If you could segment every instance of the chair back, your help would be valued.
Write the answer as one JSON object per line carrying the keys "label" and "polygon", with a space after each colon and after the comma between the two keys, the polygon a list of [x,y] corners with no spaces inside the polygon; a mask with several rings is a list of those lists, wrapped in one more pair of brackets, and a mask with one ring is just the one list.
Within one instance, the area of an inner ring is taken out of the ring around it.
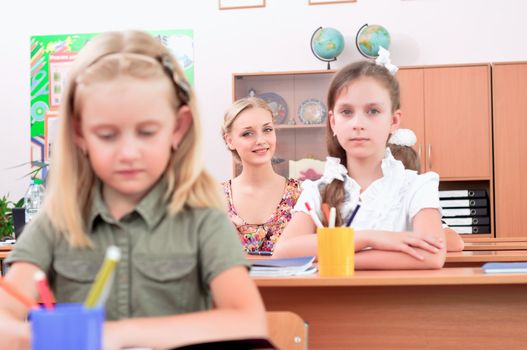
{"label": "chair back", "polygon": [[269,338],[278,349],[283,350],[304,350],[308,349],[308,325],[298,314],[287,311],[267,311],[267,318],[269,334]]}

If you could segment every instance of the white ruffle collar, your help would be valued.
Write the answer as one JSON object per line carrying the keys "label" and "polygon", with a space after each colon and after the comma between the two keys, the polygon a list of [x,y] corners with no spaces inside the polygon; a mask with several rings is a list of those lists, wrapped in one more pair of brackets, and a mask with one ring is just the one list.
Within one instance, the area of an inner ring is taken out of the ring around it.
{"label": "white ruffle collar", "polygon": [[347,169],[341,164],[339,158],[331,157],[327,157],[324,173],[319,182],[326,185],[333,181],[344,181],[345,199],[340,209],[342,217],[346,222],[355,207],[360,201],[364,208],[360,211],[369,213],[367,220],[371,223],[374,228],[383,221],[384,216],[389,212],[389,208],[398,202],[398,197],[405,180],[405,169],[402,163],[394,158],[389,148],[386,148],[384,156],[381,163],[382,177],[376,180],[366,189],[361,194],[361,187],[353,178],[349,177]]}

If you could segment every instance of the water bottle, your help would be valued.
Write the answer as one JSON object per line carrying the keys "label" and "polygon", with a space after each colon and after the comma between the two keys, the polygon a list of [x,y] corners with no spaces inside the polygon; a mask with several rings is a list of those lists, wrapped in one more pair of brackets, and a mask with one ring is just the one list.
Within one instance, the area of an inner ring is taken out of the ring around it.
{"label": "water bottle", "polygon": [[33,217],[35,217],[42,205],[44,194],[44,188],[41,183],[43,182],[38,179],[32,179],[27,191],[25,195],[25,219],[26,223],[30,221]]}

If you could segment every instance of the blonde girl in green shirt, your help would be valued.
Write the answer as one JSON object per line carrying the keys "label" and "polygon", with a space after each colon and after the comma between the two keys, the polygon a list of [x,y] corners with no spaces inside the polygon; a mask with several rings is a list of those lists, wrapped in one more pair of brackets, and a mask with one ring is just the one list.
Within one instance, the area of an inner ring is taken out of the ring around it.
{"label": "blonde girl in green shirt", "polygon": [[[195,96],[174,58],[157,40],[143,32],[104,33],[94,38],[81,50],[69,75],[68,88],[62,101],[60,128],[55,146],[45,204],[41,213],[27,226],[8,261],[11,265],[6,278],[28,295],[37,296],[33,275],[38,270],[45,271],[58,302],[84,302],[109,245],[118,245],[122,255],[106,305],[106,322],[104,332],[104,349],[117,349],[135,346],[169,348],[191,343],[228,339],[266,336],[265,309],[256,287],[249,277],[240,242],[224,211],[219,186],[203,169],[200,157],[202,140]],[[25,320],[28,310],[0,290],[0,349],[28,348],[30,341],[29,325]]]}

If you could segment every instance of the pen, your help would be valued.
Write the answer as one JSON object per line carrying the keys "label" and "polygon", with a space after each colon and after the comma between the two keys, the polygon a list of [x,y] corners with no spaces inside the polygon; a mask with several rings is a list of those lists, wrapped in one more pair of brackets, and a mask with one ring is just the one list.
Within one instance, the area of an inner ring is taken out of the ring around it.
{"label": "pen", "polygon": [[336,208],[331,206],[330,211],[328,223],[328,227],[333,228],[335,227],[336,217]]}
{"label": "pen", "polygon": [[313,221],[317,228],[322,228],[323,226],[321,222],[316,213],[315,213],[307,202],[304,202],[305,206],[309,213]]}
{"label": "pen", "polygon": [[359,209],[360,209],[361,203],[359,202],[356,206],[346,225],[346,227],[350,227]]}

